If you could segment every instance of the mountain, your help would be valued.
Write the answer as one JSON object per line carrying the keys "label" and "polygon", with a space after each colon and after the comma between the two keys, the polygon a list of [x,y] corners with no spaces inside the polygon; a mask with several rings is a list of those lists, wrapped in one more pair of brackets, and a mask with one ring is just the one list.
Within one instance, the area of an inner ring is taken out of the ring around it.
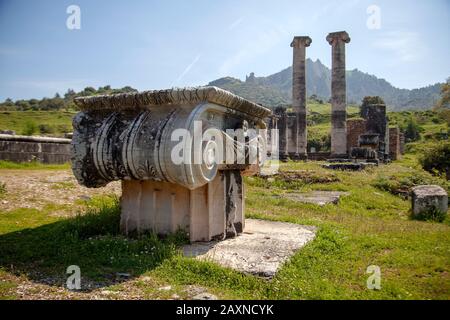
{"label": "mountain", "polygon": [[[347,99],[349,104],[355,104],[360,103],[364,96],[381,96],[391,110],[422,109],[427,109],[432,107],[440,97],[440,90],[442,83],[439,83],[425,87],[411,90],[405,89],[400,89],[393,86],[386,80],[377,78],[377,77],[355,69],[347,71]],[[220,78],[209,83],[209,85],[213,85],[230,91],[248,99],[270,107],[289,104],[291,103],[292,86],[292,67],[289,67],[279,72],[265,77],[257,77],[252,73],[246,77],[245,81],[230,77]],[[315,95],[325,100],[329,100],[331,93],[331,72],[329,68],[322,64],[320,60],[313,61],[308,58],[306,62],[307,74],[306,83],[308,96]]]}

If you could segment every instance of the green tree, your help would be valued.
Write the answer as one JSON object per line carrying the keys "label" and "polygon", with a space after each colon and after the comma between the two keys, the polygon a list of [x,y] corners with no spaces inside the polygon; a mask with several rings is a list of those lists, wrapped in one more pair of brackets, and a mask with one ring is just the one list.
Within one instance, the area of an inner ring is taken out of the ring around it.
{"label": "green tree", "polygon": [[450,180],[450,142],[441,142],[428,150],[420,157],[420,162],[423,168],[428,171],[433,173],[437,172],[446,176],[447,180]]}
{"label": "green tree", "polygon": [[411,117],[406,124],[403,131],[404,131],[405,137],[406,142],[412,142],[416,141],[420,139],[420,133],[422,129],[419,125],[415,119],[416,118]]}

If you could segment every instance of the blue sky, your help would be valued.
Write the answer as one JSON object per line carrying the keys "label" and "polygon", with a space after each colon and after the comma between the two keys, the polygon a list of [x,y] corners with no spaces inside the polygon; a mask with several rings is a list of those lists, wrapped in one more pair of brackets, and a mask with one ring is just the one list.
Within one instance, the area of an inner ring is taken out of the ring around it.
{"label": "blue sky", "polygon": [[[330,66],[331,50],[325,39],[328,32],[347,30],[352,40],[347,46],[347,69],[358,69],[385,79],[400,88],[415,88],[443,81],[450,76],[450,0],[421,1],[417,0],[375,1],[357,0],[340,1],[260,0],[191,0],[187,1],[155,0],[142,1],[92,0],[50,1],[0,0],[0,99],[38,98],[66,92],[68,88],[79,90],[87,86],[97,87],[109,84],[113,87],[131,86],[140,90],[202,85],[223,76],[232,76],[242,79],[251,72],[262,77],[279,71],[291,65],[292,51],[289,45],[294,35],[309,35],[313,41],[307,52],[308,57],[321,60],[325,65]],[[74,4],[81,8],[81,30],[70,30],[66,27],[67,7]],[[369,17],[367,9],[371,4],[380,7],[380,29],[369,29],[366,24]]]}

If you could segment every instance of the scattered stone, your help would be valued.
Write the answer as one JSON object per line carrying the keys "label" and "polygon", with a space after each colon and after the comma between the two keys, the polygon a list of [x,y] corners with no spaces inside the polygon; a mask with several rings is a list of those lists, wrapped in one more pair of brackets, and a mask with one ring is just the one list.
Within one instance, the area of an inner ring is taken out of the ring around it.
{"label": "scattered stone", "polygon": [[448,195],[446,191],[441,187],[436,185],[420,185],[422,186],[417,186],[412,189],[412,211],[414,216],[417,216],[430,210],[435,209],[441,212],[446,213],[448,210]]}
{"label": "scattered stone", "polygon": [[206,292],[202,293],[201,293],[191,298],[194,300],[218,300],[217,296],[214,295]]}
{"label": "scattered stone", "polygon": [[157,290],[162,291],[168,291],[172,290],[172,287],[170,285],[168,286],[161,287]]}
{"label": "scattered stone", "polygon": [[116,273],[116,277],[119,278],[129,278],[132,276],[128,273]]}
{"label": "scattered stone", "polygon": [[338,203],[341,196],[346,196],[350,194],[348,192],[330,191],[312,191],[307,193],[287,193],[283,195],[285,197],[291,200],[306,203],[317,204],[315,205],[323,206],[330,203],[334,204]]}
{"label": "scattered stone", "polygon": [[187,245],[183,249],[185,256],[195,257],[200,260],[211,260],[223,266],[228,267],[242,272],[264,277],[269,278],[273,277],[284,262],[290,258],[294,253],[315,237],[316,227],[298,225],[290,223],[268,221],[252,219],[246,219],[245,232],[241,235],[235,238],[229,239],[219,242],[199,242]]}
{"label": "scattered stone", "polygon": [[322,165],[323,168],[335,170],[354,171],[360,171],[369,167],[373,167],[378,165],[378,163],[376,162],[353,162],[351,163],[334,163],[326,164]]}
{"label": "scattered stone", "polygon": [[331,164],[326,164],[322,165],[323,168],[335,170],[344,170],[355,171],[359,171],[363,169],[363,165],[360,163],[329,163]]}

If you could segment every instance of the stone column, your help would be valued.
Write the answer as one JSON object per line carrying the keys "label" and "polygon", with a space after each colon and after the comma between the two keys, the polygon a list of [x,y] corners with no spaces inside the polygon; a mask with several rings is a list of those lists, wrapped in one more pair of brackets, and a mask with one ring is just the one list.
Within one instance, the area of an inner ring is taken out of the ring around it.
{"label": "stone column", "polygon": [[329,33],[326,39],[332,47],[332,73],[331,94],[332,112],[331,117],[332,121],[331,138],[331,153],[333,157],[345,156],[347,153],[346,128],[346,91],[345,58],[345,44],[350,42],[350,38],[346,31]]}
{"label": "stone column", "polygon": [[296,115],[296,120],[294,141],[296,148],[295,157],[301,159],[305,159],[307,155],[307,133],[306,110],[306,79],[305,56],[306,47],[310,46],[312,41],[310,37],[306,36],[295,36],[290,46],[293,48],[293,67],[292,90],[292,103],[293,109]]}

